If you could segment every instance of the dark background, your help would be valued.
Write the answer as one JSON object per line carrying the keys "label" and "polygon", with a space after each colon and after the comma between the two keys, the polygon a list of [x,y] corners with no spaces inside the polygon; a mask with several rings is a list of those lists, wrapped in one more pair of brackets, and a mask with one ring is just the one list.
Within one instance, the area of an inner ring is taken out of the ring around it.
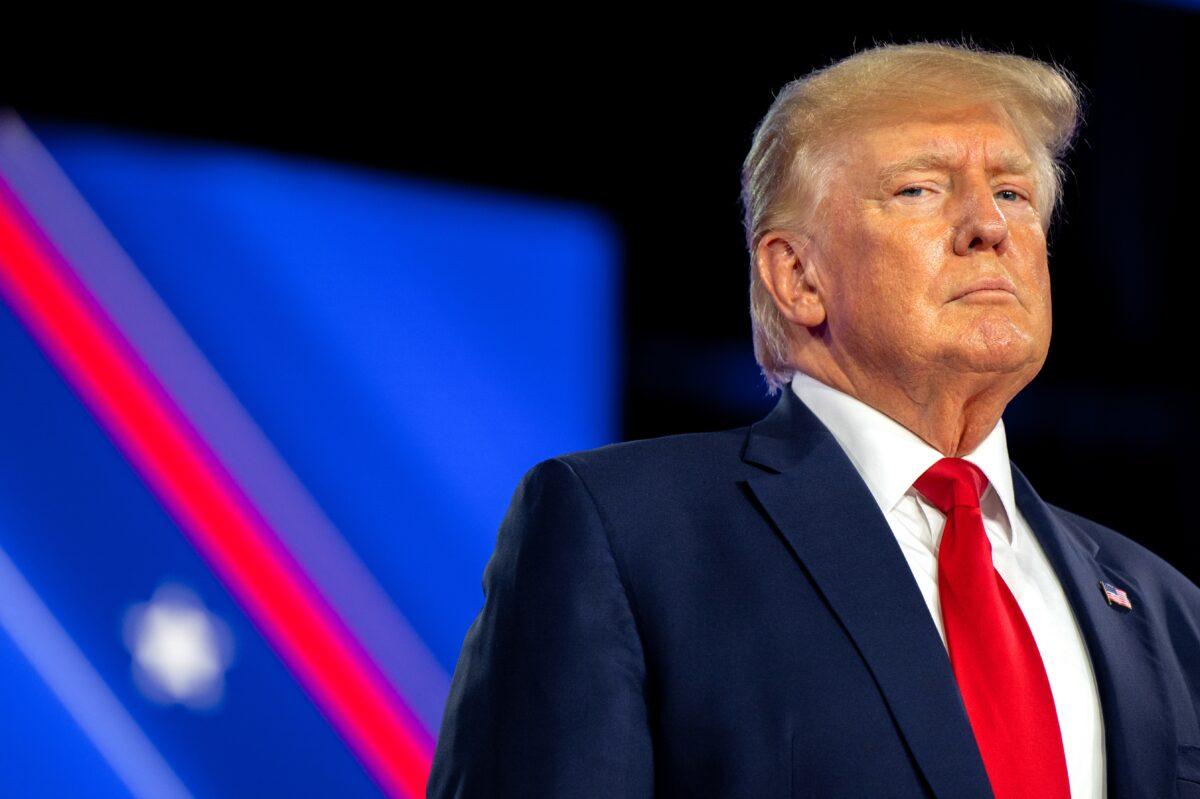
{"label": "dark background", "polygon": [[[1197,474],[1191,343],[1197,316],[1196,202],[1199,185],[1192,128],[1200,7],[1104,2],[1071,15],[1044,3],[910,8],[888,14],[854,5],[841,12],[749,7],[665,19],[587,4],[529,19],[481,19],[462,8],[439,20],[331,20],[300,34],[269,28],[234,35],[240,24],[172,28],[172,33],[121,43],[100,37],[58,49],[15,42],[0,54],[0,105],[11,105],[28,118],[97,123],[135,131],[228,142],[327,158],[403,173],[587,203],[611,215],[623,233],[625,370],[622,435],[626,439],[744,425],[772,407],[753,359],[748,311],[748,262],[740,229],[739,170],[755,125],[786,81],[878,42],[968,38],[978,44],[1054,61],[1073,72],[1086,89],[1085,124],[1069,162],[1062,212],[1050,234],[1056,332],[1046,368],[1006,411],[1010,454],[1045,498],[1139,539],[1200,582],[1200,556],[1191,504]],[[479,269],[489,269],[487,252],[478,252]]]}

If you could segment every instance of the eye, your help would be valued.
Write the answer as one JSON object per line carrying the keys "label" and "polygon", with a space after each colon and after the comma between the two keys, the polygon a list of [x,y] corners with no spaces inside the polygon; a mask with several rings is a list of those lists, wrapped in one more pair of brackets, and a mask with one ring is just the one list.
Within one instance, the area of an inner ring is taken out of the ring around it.
{"label": "eye", "polygon": [[[897,196],[903,196],[916,197],[920,195],[917,193],[927,190],[923,187],[917,186],[910,186],[912,187],[907,187],[897,192]],[[909,192],[915,192],[910,194]]]}
{"label": "eye", "polygon": [[1006,195],[1001,198],[1008,201],[1018,201],[1024,198],[1019,193],[1014,190],[1001,190],[996,193],[997,196]]}

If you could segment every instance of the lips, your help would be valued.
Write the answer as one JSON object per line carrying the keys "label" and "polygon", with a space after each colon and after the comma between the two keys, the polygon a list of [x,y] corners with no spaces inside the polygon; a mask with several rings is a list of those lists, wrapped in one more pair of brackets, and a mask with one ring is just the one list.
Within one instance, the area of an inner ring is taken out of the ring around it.
{"label": "lips", "polygon": [[964,289],[958,292],[952,299],[956,300],[973,293],[983,291],[1005,291],[1015,296],[1016,292],[1014,284],[1006,278],[996,277],[990,278],[982,278],[971,283]]}

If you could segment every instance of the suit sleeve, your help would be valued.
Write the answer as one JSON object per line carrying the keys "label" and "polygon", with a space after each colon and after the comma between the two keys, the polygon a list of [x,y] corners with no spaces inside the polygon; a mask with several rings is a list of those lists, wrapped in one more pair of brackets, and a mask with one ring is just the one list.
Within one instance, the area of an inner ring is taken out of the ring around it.
{"label": "suit sleeve", "polygon": [[562,459],[551,459],[534,466],[518,484],[483,576],[484,606],[468,630],[453,676],[427,789],[428,799],[643,798],[653,796],[653,758],[645,697],[646,669],[641,640],[603,521],[594,499],[573,468]]}

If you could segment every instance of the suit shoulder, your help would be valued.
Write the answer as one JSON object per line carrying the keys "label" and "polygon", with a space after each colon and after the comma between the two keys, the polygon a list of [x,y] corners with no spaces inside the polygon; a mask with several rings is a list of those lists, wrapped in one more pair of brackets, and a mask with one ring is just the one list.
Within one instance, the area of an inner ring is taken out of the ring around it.
{"label": "suit shoulder", "polygon": [[740,458],[749,427],[739,427],[720,431],[685,433],[616,443],[590,449],[569,452],[539,463],[531,472],[544,470],[551,461],[556,471],[570,472],[586,489],[605,516],[632,519],[655,513],[665,513],[726,496],[724,489],[735,487],[738,480],[754,469]]}
{"label": "suit shoulder", "polygon": [[1141,582],[1149,580],[1151,584],[1158,584],[1171,591],[1181,593],[1195,602],[1200,602],[1200,587],[1165,559],[1141,543],[1113,529],[1081,515],[1052,504],[1047,503],[1060,516],[1073,523],[1096,541],[1107,559],[1129,571],[1130,575]]}
{"label": "suit shoulder", "polygon": [[568,464],[586,481],[590,478],[600,480],[610,477],[619,477],[624,481],[661,474],[664,469],[680,472],[694,472],[708,470],[721,463],[741,463],[740,455],[749,427],[744,426],[720,431],[684,433],[615,443],[594,448],[566,453],[554,459]]}

